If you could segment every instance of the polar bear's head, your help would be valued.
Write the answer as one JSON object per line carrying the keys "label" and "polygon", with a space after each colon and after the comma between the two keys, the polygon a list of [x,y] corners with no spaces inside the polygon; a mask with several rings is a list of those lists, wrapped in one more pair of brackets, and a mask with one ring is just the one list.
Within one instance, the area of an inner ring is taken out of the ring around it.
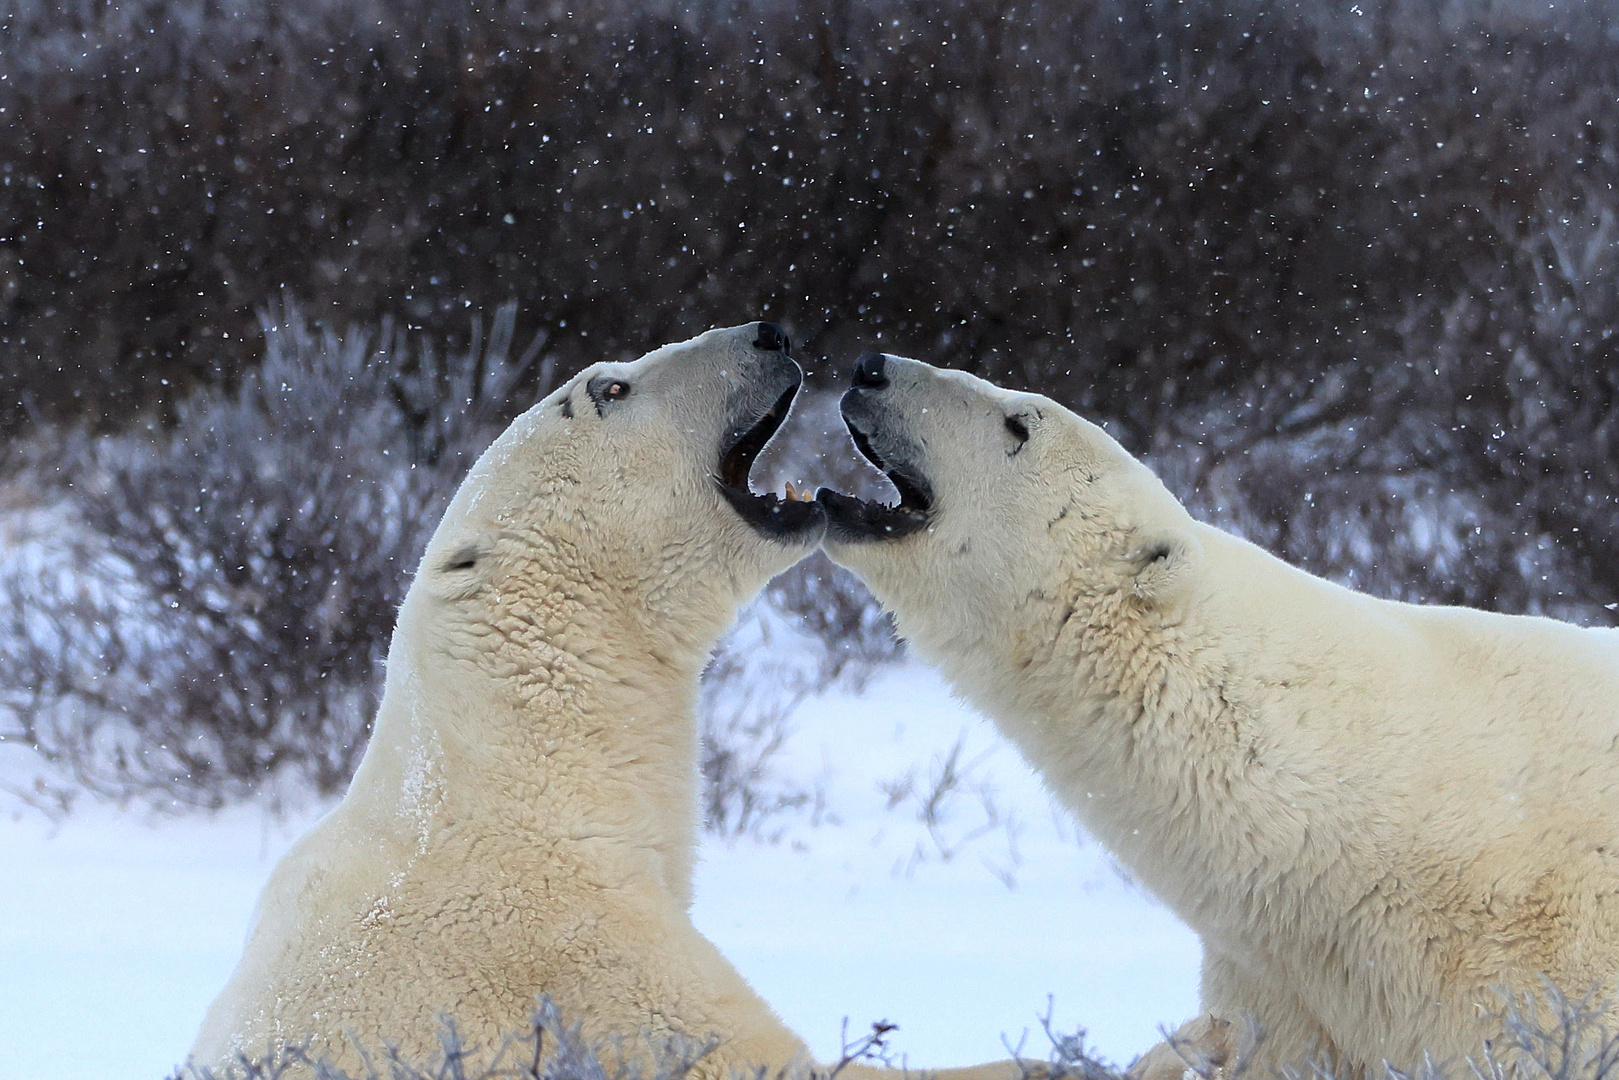
{"label": "polar bear's head", "polygon": [[1102,430],[1044,396],[1005,390],[975,376],[885,354],[869,353],[858,360],[841,411],[857,447],[899,489],[899,503],[885,506],[823,489],[818,497],[829,518],[825,546],[832,559],[859,574],[898,619],[902,631],[929,653],[1000,637],[1029,622],[1030,605],[1070,603],[1075,595],[1119,595],[1150,604],[1172,595],[1198,554],[1188,516],[1157,478]]}
{"label": "polar bear's head", "polygon": [[751,492],[748,477],[756,457],[785,420],[803,378],[783,331],[771,323],[755,323],[708,332],[629,362],[600,363],[586,368],[512,423],[473,466],[428,547],[414,589],[432,609],[464,612],[472,624],[512,618],[556,625],[558,606],[574,605],[584,618],[662,627],[704,650],[762,584],[814,548],[825,526],[822,510],[816,503]]}

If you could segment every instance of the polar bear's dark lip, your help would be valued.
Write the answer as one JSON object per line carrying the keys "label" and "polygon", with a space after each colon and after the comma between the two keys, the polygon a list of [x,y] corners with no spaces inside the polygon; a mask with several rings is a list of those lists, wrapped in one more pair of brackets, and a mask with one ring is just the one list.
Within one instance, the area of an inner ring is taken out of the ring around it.
{"label": "polar bear's dark lip", "polygon": [[901,497],[897,505],[862,499],[824,488],[817,493],[817,500],[825,509],[829,528],[835,539],[846,541],[897,540],[921,530],[929,523],[933,500],[931,484],[909,465],[895,465],[885,461],[872,445],[868,436],[846,418],[846,425],[858,450],[894,484]]}
{"label": "polar bear's dark lip", "polygon": [[824,487],[817,493],[817,501],[825,510],[827,526],[834,540],[845,542],[866,542],[901,539],[925,528],[931,519],[928,512],[900,505],[894,506],[846,495]]}
{"label": "polar bear's dark lip", "polygon": [[931,507],[932,498],[931,487],[924,478],[902,465],[891,465],[875,450],[866,434],[852,425],[846,425],[858,449],[873,465],[885,474],[900,493],[901,499],[898,507],[925,514]]}
{"label": "polar bear's dark lip", "polygon": [[752,466],[765,446],[784,422],[802,382],[798,382],[787,388],[772,406],[754,423],[735,437],[721,452],[719,481],[723,487],[747,491]]}
{"label": "polar bear's dark lip", "polygon": [[751,491],[748,479],[757,457],[786,420],[791,405],[801,386],[801,377],[751,426],[736,436],[722,451],[715,483],[722,495],[745,521],[764,536],[777,540],[801,539],[812,532],[818,534],[824,523],[824,511],[816,501],[783,500],[773,493],[762,494]]}

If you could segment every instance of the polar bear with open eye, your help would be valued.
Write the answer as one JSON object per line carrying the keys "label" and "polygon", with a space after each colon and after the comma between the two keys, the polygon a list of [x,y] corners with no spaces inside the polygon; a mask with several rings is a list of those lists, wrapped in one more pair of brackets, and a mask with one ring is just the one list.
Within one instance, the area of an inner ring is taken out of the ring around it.
{"label": "polar bear with open eye", "polygon": [[[1156,477],[1101,430],[1043,396],[1010,392],[966,374],[874,352],[859,359],[842,410],[857,446],[899,489],[891,507],[824,491],[830,557],[862,576],[914,646],[1017,745],[1052,790],[1133,873],[1201,935],[1204,951],[1199,1051],[1230,1060],[1232,1024],[1251,1014],[1265,1033],[1252,1064],[1261,1075],[1320,1053],[1332,1058],[1340,1078],[1479,1054],[1500,1032],[1501,991],[1537,991],[1544,975],[1574,996],[1619,977],[1619,632],[1465,609],[1408,605],[1360,595],[1289,566],[1245,541],[1193,520]],[[1142,1065],[1179,1075],[1181,1060],[1161,1046]]]}
{"label": "polar bear with open eye", "polygon": [[[263,893],[243,958],[207,1017],[191,1055],[195,1066],[214,1066],[310,1039],[310,1053],[351,1071],[361,1067],[356,1046],[396,1045],[406,1060],[425,1060],[438,1048],[439,1016],[452,1015],[466,1044],[488,1053],[525,1024],[542,992],[593,1041],[618,1037],[632,1049],[682,1037],[724,1040],[695,1070],[712,1079],[763,1067],[769,1076],[808,1077],[814,1070],[803,1045],[689,921],[697,825],[697,680],[717,639],[765,582],[815,548],[824,527],[818,504],[751,492],[747,480],[755,458],[784,421],[803,378],[780,327],[760,323],[709,332],[630,362],[590,366],[523,415],[478,460],[446,510],[399,612],[373,737],[345,799],[282,858]],[[1010,1063],[956,1071],[961,1080],[1012,1080],[1020,1071]],[[888,1071],[849,1066],[863,1080]]]}

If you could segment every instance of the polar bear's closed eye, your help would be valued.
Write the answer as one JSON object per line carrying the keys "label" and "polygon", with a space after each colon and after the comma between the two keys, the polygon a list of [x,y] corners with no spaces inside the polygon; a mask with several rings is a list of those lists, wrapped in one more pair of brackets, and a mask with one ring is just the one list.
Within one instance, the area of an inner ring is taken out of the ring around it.
{"label": "polar bear's closed eye", "polygon": [[440,567],[442,571],[453,573],[472,569],[476,567],[481,553],[478,546],[467,544],[459,547],[449,554]]}

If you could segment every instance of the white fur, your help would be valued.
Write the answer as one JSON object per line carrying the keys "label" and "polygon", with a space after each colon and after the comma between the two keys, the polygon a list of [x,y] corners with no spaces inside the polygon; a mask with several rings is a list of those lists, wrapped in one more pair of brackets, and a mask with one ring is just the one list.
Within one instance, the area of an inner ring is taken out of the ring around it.
{"label": "white fur", "polygon": [[[1497,989],[1536,990],[1542,973],[1576,996],[1619,975],[1619,635],[1543,619],[1382,601],[1318,579],[1189,516],[1159,481],[1103,432],[1044,397],[1010,393],[964,374],[890,358],[888,389],[866,392],[910,444],[937,497],[930,527],[898,542],[827,542],[832,558],[859,573],[896,617],[901,632],[1010,737],[1090,830],[1204,940],[1203,1006],[1223,1021],[1253,1014],[1266,1032],[1255,1064],[1262,1072],[1322,1051],[1336,1057],[1340,1075],[1477,1054],[1502,1003]],[[1031,433],[1025,445],[1007,430],[1006,416],[1019,415]]]}
{"label": "white fur", "polygon": [[[199,1066],[304,1038],[345,1068],[357,1068],[356,1040],[375,1052],[391,1041],[410,1059],[426,1060],[437,1047],[438,1016],[452,1014],[466,1043],[488,1050],[524,1023],[543,992],[592,1039],[623,1038],[630,1049],[675,1035],[726,1040],[697,1070],[710,1078],[755,1065],[798,1073],[810,1066],[803,1045],[689,921],[696,825],[697,737],[694,709],[698,679],[714,641],[769,577],[797,561],[814,537],[787,545],[760,537],[721,500],[712,481],[730,396],[755,361],[752,325],[706,334],[635,361],[590,368],[514,422],[480,459],[450,504],[401,607],[373,738],[345,799],[283,858],[266,886],[241,964],[210,1011],[192,1053]],[[585,383],[603,373],[631,383],[631,394],[598,414]]]}

